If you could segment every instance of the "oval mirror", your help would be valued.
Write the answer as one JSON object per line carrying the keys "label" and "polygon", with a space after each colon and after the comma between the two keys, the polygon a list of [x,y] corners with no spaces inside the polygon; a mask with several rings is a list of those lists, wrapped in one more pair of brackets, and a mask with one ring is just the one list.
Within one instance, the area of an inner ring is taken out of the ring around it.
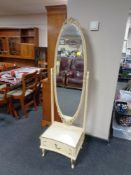
{"label": "oval mirror", "polygon": [[63,122],[67,123],[72,124],[75,119],[78,115],[82,101],[83,97],[84,88],[83,84],[86,70],[86,48],[84,36],[81,28],[78,22],[78,21],[75,20],[71,18],[66,20],[61,30],[57,41],[55,54],[54,73],[54,80],[55,98],[58,111],[59,114]]}

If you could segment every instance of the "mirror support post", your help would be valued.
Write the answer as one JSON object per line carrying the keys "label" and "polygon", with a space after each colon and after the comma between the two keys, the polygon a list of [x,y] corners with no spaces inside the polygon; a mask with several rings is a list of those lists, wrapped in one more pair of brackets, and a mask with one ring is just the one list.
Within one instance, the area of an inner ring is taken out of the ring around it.
{"label": "mirror support post", "polygon": [[54,120],[54,81],[53,80],[54,70],[52,67],[50,71],[51,79],[50,77],[51,83],[51,121],[53,124]]}
{"label": "mirror support post", "polygon": [[85,95],[84,104],[84,113],[83,124],[83,128],[85,132],[86,126],[86,121],[87,115],[86,117],[87,109],[87,102],[88,90],[88,86],[89,76],[89,72],[86,72],[86,74],[84,84],[85,88],[84,97]]}

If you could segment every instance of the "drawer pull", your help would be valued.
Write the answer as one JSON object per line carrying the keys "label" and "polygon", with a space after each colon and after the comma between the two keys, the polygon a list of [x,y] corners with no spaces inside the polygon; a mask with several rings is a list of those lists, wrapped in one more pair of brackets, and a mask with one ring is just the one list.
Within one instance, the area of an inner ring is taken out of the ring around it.
{"label": "drawer pull", "polygon": [[56,149],[60,150],[61,149],[56,143],[55,145]]}

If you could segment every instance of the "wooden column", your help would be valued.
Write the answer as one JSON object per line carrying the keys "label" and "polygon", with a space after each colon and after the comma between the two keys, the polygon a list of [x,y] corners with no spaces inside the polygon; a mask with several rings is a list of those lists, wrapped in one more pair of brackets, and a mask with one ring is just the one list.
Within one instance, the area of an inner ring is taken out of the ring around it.
{"label": "wooden column", "polygon": [[[47,11],[48,29],[48,47],[47,51],[48,67],[48,79],[43,81],[43,111],[42,126],[49,125],[51,121],[51,94],[50,77],[50,70],[53,66],[54,68],[54,59],[56,43],[58,35],[63,24],[67,16],[67,11],[66,6],[62,5],[58,6],[48,6],[46,7]],[[56,108],[56,104],[55,106],[55,119],[56,121],[60,121],[60,119],[57,112]]]}

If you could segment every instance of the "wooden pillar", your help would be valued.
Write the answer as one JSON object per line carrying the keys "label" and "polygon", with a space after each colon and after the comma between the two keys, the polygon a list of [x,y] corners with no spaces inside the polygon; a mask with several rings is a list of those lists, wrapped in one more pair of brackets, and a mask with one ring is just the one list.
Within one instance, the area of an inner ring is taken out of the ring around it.
{"label": "wooden pillar", "polygon": [[[51,93],[50,78],[50,70],[53,66],[54,68],[54,59],[56,43],[58,35],[63,24],[67,16],[67,10],[65,5],[62,5],[58,6],[48,6],[46,7],[47,11],[48,36],[48,47],[47,51],[48,73],[48,79],[43,81],[43,111],[42,126],[49,125],[51,121],[51,96],[50,91]],[[57,113],[56,106],[55,104],[55,119],[56,121],[60,121],[60,119]]]}

